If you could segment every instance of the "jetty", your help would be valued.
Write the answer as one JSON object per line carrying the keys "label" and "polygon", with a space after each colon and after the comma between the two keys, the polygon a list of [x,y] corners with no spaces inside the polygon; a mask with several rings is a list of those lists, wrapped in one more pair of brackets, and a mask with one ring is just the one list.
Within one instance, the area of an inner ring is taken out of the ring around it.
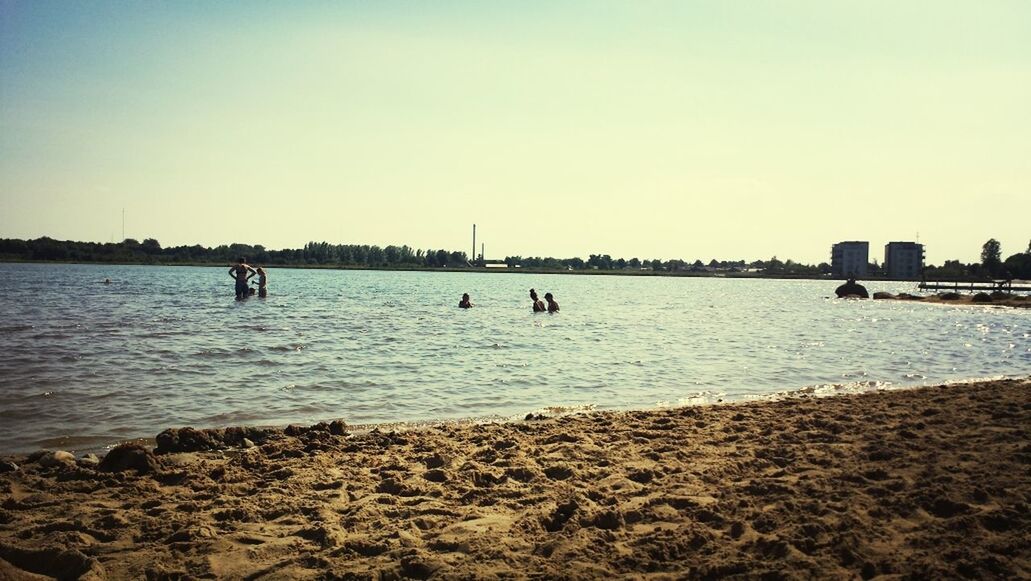
{"label": "jetty", "polygon": [[984,281],[976,282],[966,281],[962,282],[958,281],[920,281],[918,288],[921,290],[939,290],[959,292],[963,291],[974,292],[988,292],[999,291],[1008,293],[1017,292],[1031,292],[1031,282],[1027,281],[1017,281],[1024,284],[1019,284],[1015,286],[1012,281],[999,280],[1001,281]]}

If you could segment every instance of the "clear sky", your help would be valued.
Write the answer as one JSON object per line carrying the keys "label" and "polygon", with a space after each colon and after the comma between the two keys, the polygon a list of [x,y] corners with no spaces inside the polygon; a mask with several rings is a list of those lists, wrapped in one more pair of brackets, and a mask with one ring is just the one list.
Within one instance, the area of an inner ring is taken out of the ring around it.
{"label": "clear sky", "polygon": [[1031,227],[1031,1],[807,1],[445,2],[68,2],[0,0],[0,237],[119,241],[124,207],[127,238],[155,237],[164,245],[245,242],[277,249],[321,241],[471,250],[470,225],[476,222],[489,259],[512,255],[581,256],[596,253],[638,258],[828,260],[833,241],[868,240],[878,261],[887,241],[921,239],[929,262],[977,260],[984,240],[1000,239],[1004,257],[1027,248]]}

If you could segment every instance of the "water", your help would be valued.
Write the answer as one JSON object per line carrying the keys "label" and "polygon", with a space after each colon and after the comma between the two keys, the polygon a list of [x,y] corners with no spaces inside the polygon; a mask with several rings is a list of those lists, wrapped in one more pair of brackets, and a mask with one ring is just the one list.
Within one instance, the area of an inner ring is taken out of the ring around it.
{"label": "water", "polygon": [[[135,437],[151,437],[168,426],[282,425],[340,418],[356,423],[520,416],[549,407],[636,408],[761,397],[788,390],[835,392],[1031,373],[1031,310],[829,299],[837,282],[693,278],[271,269],[269,298],[235,302],[227,268],[0,264],[0,452],[27,451],[44,447],[90,450]],[[532,315],[527,294],[530,287],[553,292],[563,308],[559,315]],[[914,283],[872,283],[869,290],[913,291]],[[468,291],[477,307],[460,311],[456,302]]]}

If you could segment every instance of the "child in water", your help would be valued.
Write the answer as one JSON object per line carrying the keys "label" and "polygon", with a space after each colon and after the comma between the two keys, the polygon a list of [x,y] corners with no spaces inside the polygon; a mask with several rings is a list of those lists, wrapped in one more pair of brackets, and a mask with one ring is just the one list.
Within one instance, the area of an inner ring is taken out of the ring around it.
{"label": "child in water", "polygon": [[470,297],[468,293],[464,293],[460,302],[458,306],[463,309],[470,308],[474,305],[470,302]]}
{"label": "child in water", "polygon": [[262,267],[258,267],[256,271],[258,278],[258,296],[262,298],[267,297],[267,274]]}

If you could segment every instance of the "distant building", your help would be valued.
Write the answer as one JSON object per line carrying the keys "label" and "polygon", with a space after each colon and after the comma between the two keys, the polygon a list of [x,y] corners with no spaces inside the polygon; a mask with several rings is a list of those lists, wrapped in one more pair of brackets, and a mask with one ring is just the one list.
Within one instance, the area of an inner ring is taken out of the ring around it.
{"label": "distant building", "polygon": [[885,246],[884,263],[885,273],[889,278],[906,279],[917,279],[921,277],[923,270],[924,249],[923,245],[913,242],[890,242]]}
{"label": "distant building", "polygon": [[869,249],[869,243],[865,241],[845,241],[833,245],[831,258],[832,274],[835,278],[864,277],[868,275]]}

